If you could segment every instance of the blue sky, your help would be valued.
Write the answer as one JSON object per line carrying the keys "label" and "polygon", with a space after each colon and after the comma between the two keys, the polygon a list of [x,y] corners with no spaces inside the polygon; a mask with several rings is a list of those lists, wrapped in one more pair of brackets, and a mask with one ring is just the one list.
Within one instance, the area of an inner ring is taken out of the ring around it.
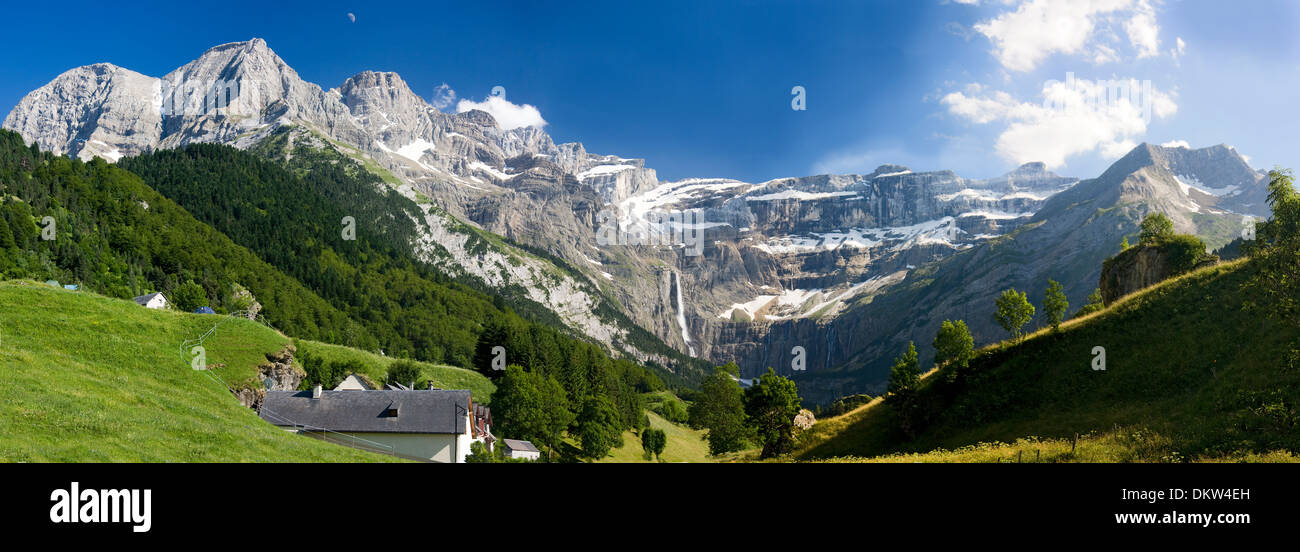
{"label": "blue sky", "polygon": [[[306,79],[330,89],[363,69],[396,71],[426,100],[445,82],[461,99],[484,100],[495,85],[504,87],[507,101],[536,106],[556,141],[583,141],[592,152],[644,158],[666,179],[716,175],[753,181],[826,172],[868,172],[882,163],[901,163],[918,170],[951,169],[972,178],[998,175],[1027,160],[1043,160],[1063,174],[1093,177],[1133,143],[1184,141],[1194,147],[1228,142],[1259,167],[1296,166],[1297,139],[1292,131],[1300,82],[1300,4],[1292,1],[1132,0],[666,1],[652,2],[481,2],[141,3],[128,10],[101,3],[27,3],[8,7],[13,22],[0,38],[5,51],[0,103],[7,107],[69,68],[104,61],[159,77],[217,44],[260,37]],[[1051,87],[1072,72],[1080,80],[1151,81],[1152,100],[1100,107],[1077,103],[1089,87]],[[807,110],[791,110],[793,86],[807,90]],[[1059,100],[1058,109],[1043,108],[1045,98]]]}

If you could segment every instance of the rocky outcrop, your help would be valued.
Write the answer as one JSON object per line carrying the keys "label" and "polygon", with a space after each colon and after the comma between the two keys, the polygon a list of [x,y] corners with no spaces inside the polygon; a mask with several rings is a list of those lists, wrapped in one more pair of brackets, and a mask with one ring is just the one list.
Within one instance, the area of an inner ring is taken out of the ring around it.
{"label": "rocky outcrop", "polygon": [[232,300],[233,304],[245,306],[240,311],[240,315],[250,320],[256,320],[264,307],[256,299],[250,290],[239,284],[233,284]]}
{"label": "rocky outcrop", "polygon": [[296,390],[301,383],[306,374],[302,369],[293,364],[296,348],[290,344],[279,352],[266,354],[267,361],[257,367],[257,384],[243,387],[233,391],[240,403],[246,407],[258,410],[268,390]]}
{"label": "rocky outcrop", "polygon": [[793,422],[796,433],[811,429],[816,422],[813,412],[807,409],[801,409],[795,418]]}
{"label": "rocky outcrop", "polygon": [[1099,285],[1104,302],[1107,306],[1122,297],[1194,269],[1214,264],[1218,261],[1218,257],[1206,256],[1203,247],[1198,251],[1184,252],[1185,244],[1167,243],[1158,245],[1141,245],[1129,248],[1104,263],[1100,278]]}

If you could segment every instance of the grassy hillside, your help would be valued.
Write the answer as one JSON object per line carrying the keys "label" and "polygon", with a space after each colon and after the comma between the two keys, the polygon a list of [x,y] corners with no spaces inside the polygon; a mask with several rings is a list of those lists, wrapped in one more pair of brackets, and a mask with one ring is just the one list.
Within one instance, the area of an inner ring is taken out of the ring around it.
{"label": "grassy hillside", "polygon": [[80,462],[97,461],[194,462],[385,461],[389,458],[290,434],[261,421],[255,412],[240,405],[224,384],[237,385],[255,378],[256,366],[289,344],[289,339],[257,323],[242,321],[227,321],[204,342],[209,365],[223,383],[190,368],[188,358],[181,355],[180,344],[207,332],[222,317],[143,309],[131,301],[57,289],[29,281],[0,282],[0,423],[0,461]]}
{"label": "grassy hillside", "polygon": [[[342,346],[307,340],[293,340],[300,355],[309,355],[322,358],[326,362],[341,362],[356,361],[357,365],[363,367],[362,373],[373,381],[383,383],[391,365],[396,359]],[[484,404],[489,403],[496,386],[491,380],[474,371],[452,366],[439,365],[422,362],[415,362],[421,369],[421,380],[426,378],[432,380],[439,387],[445,389],[469,389],[475,402]]]}
{"label": "grassy hillside", "polygon": [[[679,398],[667,391],[642,394],[647,406],[645,412],[649,420],[651,428],[664,430],[667,443],[659,461],[667,463],[710,463],[739,461],[743,459],[755,459],[758,455],[756,449],[710,457],[707,442],[704,438],[707,432],[703,430],[694,430],[683,424],[672,423],[656,412],[654,405],[669,400],[682,402]],[[631,431],[625,431],[623,435],[624,445],[610,451],[609,455],[596,463],[648,463],[656,461],[644,459],[641,438]],[[567,440],[571,453],[577,453],[578,441],[572,437]]]}
{"label": "grassy hillside", "polygon": [[[651,427],[665,431],[667,442],[661,460],[664,462],[677,463],[684,462],[697,463],[716,462],[720,459],[708,456],[708,444],[703,439],[704,431],[698,431],[669,422],[653,412],[646,411]],[[635,463],[652,462],[643,458],[643,451],[640,437],[628,430],[623,436],[624,446],[611,451],[610,455],[598,462],[604,463]]]}
{"label": "grassy hillside", "polygon": [[[1131,460],[1164,460],[1257,457],[1278,451],[1299,451],[1300,363],[1294,350],[1300,330],[1283,327],[1244,307],[1241,286],[1254,270],[1244,261],[1203,269],[1128,296],[1104,311],[1064,324],[1060,335],[1040,330],[1020,345],[1001,343],[980,350],[965,381],[950,384],[937,377],[926,377],[920,393],[928,415],[915,439],[908,439],[897,430],[897,414],[879,399],[839,417],[821,421],[803,440],[798,458],[866,457],[958,449],[982,443],[1013,443],[1028,436],[1057,440],[1095,433],[1097,441],[1113,443],[1109,458],[1132,454]],[[1092,370],[1093,347],[1105,347],[1106,371]],[[1125,441],[1123,435],[1144,435],[1143,439]]]}

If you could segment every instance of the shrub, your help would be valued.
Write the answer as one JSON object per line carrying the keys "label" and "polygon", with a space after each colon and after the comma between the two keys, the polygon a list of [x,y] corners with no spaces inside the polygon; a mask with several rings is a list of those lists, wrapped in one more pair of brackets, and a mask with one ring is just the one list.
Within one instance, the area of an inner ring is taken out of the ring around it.
{"label": "shrub", "polygon": [[419,366],[413,362],[408,360],[399,360],[392,363],[389,367],[385,382],[389,384],[398,384],[410,386],[418,382],[421,375],[421,371]]}

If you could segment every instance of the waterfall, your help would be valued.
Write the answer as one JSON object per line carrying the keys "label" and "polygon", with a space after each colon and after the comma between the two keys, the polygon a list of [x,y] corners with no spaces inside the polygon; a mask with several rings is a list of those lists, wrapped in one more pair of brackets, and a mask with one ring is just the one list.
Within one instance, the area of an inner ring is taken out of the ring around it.
{"label": "waterfall", "polygon": [[680,276],[675,272],[673,272],[677,321],[682,333],[682,336],[688,348],[690,356],[694,357],[696,352],[689,334],[685,316],[681,292]]}

